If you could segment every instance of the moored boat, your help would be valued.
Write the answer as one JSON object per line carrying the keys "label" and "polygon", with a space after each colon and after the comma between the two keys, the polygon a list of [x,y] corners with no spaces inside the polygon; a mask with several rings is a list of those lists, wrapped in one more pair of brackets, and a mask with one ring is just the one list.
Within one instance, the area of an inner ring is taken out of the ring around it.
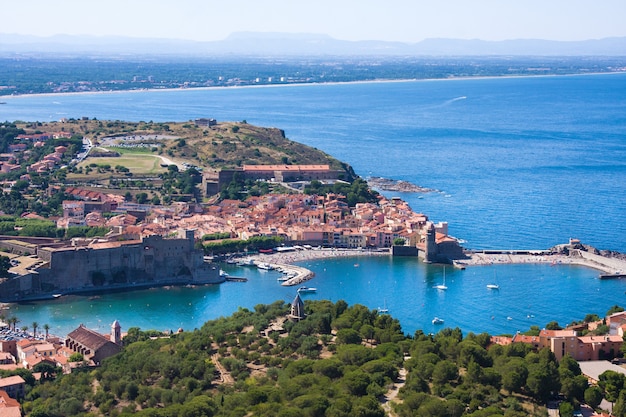
{"label": "moored boat", "polygon": [[313,287],[309,287],[303,286],[301,287],[299,287],[297,291],[299,293],[313,293],[317,291],[317,289]]}
{"label": "moored boat", "polygon": [[444,322],[444,320],[438,317],[436,317],[432,320],[432,324],[436,325],[441,324],[445,323]]}

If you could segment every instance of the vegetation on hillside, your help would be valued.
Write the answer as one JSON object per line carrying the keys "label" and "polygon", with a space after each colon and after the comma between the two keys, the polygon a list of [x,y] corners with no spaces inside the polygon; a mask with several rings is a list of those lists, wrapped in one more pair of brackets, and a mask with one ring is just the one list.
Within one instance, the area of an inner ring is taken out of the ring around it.
{"label": "vegetation on hillside", "polygon": [[384,416],[383,399],[402,373],[407,375],[396,399],[388,403],[398,416],[499,416],[514,417],[547,415],[545,403],[558,393],[562,394],[561,413],[568,416],[582,401],[596,407],[603,397],[615,402],[616,416],[625,416],[626,396],[623,376],[609,371],[603,374],[598,386],[590,387],[576,362],[568,355],[558,362],[548,348],[536,351],[529,345],[517,343],[506,346],[489,345],[490,336],[486,334],[462,334],[461,330],[447,328],[434,335],[418,331],[412,336],[404,335],[397,319],[359,305],[349,306],[343,301],[306,301],[307,318],[298,322],[285,321],[290,305],[278,300],[270,305],[256,305],[253,311],[241,308],[230,317],[209,321],[199,329],[170,335],[133,328],[129,329],[123,352],[106,360],[101,368],[64,375],[49,369],[50,380],[35,382],[29,371],[21,370],[27,382],[27,394],[22,406],[30,416],[193,416]]}
{"label": "vegetation on hillside", "polygon": [[[351,167],[316,149],[288,140],[281,129],[256,127],[245,122],[222,122],[210,127],[198,126],[194,122],[176,123],[131,122],[70,119],[62,122],[20,122],[0,124],[0,152],[6,152],[11,144],[25,145],[25,151],[16,153],[13,163],[20,166],[8,173],[0,174],[0,180],[16,181],[10,192],[0,193],[0,209],[9,214],[19,215],[30,210],[44,216],[60,215],[60,202],[73,197],[59,193],[52,195],[46,192],[50,184],[63,190],[64,185],[70,183],[75,186],[124,195],[128,201],[166,205],[174,201],[202,201],[202,193],[199,187],[204,169],[240,168],[244,165],[290,165],[294,164],[329,165],[331,169],[340,171],[339,178],[351,182],[356,176]],[[243,199],[250,195],[260,195],[272,192],[294,192],[278,185],[260,181],[246,181],[236,176],[222,191],[222,198]],[[58,166],[46,172],[27,172],[28,167],[41,160],[59,145],[68,148]],[[70,134],[72,138],[48,139],[35,146],[35,141],[16,139],[19,134],[60,133]],[[93,145],[86,159],[76,159],[83,146],[82,137],[88,138]]]}

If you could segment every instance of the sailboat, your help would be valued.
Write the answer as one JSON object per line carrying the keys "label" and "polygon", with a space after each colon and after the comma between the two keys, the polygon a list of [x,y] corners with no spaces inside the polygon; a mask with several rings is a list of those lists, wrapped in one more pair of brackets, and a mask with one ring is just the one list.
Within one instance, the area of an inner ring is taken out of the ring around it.
{"label": "sailboat", "polygon": [[380,308],[377,309],[379,314],[386,314],[390,311],[386,308],[386,298],[384,302],[384,307],[382,308],[378,307]]}
{"label": "sailboat", "polygon": [[[487,284],[487,288],[493,290],[499,290],[499,286],[496,282],[495,278],[493,283],[491,283]],[[494,278],[495,276],[495,271],[494,273]]]}
{"label": "sailboat", "polygon": [[445,268],[444,266],[443,273],[443,283],[441,284],[436,285],[433,287],[439,290],[447,290],[448,288],[445,283]]}

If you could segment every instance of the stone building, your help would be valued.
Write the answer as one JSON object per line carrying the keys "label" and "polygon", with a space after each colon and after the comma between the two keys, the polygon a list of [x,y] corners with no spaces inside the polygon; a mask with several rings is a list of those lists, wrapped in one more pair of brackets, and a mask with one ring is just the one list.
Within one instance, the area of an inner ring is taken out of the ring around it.
{"label": "stone building", "polygon": [[121,334],[119,321],[115,320],[111,326],[111,335],[107,337],[87,328],[82,324],[76,329],[68,334],[65,343],[67,347],[75,352],[80,353],[84,356],[85,360],[92,361],[97,365],[104,359],[120,352],[122,348],[121,343]]}
{"label": "stone building", "polygon": [[4,378],[0,378],[0,389],[6,392],[10,398],[16,399],[23,398],[25,393],[25,380],[20,376],[17,375],[8,377]]}
{"label": "stone building", "polygon": [[95,243],[87,247],[37,247],[38,265],[6,280],[0,280],[0,302],[11,302],[48,297],[54,294],[63,294],[90,291],[102,291],[114,288],[118,289],[165,285],[209,284],[223,282],[224,278],[219,276],[219,270],[216,265],[204,261],[202,250],[195,248],[194,230],[187,230],[184,238],[167,239],[157,235],[146,237],[141,240],[130,241]]}

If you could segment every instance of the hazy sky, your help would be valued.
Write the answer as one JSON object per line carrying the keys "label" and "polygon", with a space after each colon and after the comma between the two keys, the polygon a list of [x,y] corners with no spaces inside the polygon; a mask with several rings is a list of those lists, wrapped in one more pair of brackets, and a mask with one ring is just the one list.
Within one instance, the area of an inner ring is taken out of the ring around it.
{"label": "hazy sky", "polygon": [[626,35],[626,0],[345,0],[323,0],[311,1],[287,0],[90,0],[7,0],[2,3],[0,33],[27,34],[41,36],[60,34],[115,35],[138,37],[186,39],[202,41],[220,40],[235,32],[246,31],[326,34],[340,40],[378,40],[412,42],[434,37],[493,40],[516,39],[583,40]]}

